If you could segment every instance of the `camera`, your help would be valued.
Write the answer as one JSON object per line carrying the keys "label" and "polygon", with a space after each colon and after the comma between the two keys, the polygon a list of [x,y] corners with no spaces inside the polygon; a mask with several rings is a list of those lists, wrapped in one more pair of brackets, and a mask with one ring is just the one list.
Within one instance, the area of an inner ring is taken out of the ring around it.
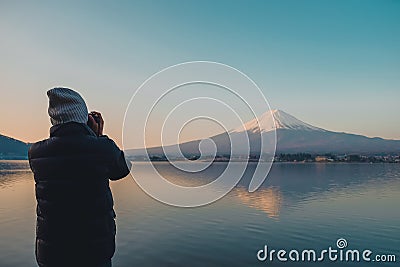
{"label": "camera", "polygon": [[91,115],[97,124],[100,124],[100,119],[98,115],[92,112],[88,114]]}

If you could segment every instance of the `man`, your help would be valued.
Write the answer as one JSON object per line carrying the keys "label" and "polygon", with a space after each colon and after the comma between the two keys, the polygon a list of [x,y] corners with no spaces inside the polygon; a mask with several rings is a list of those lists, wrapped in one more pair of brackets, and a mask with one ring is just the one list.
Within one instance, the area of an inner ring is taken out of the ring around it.
{"label": "man", "polygon": [[89,115],[84,99],[76,92],[67,88],[53,88],[47,92],[49,100],[48,112],[52,125],[50,129],[50,138],[33,144],[29,151],[29,163],[34,174],[37,204],[36,243],[36,259],[40,267],[81,266],[111,266],[111,259],[115,251],[115,238],[116,230],[112,196],[109,186],[109,180],[117,180],[129,175],[129,168],[125,160],[124,154],[113,141],[103,134],[104,122],[100,113],[92,111]]}

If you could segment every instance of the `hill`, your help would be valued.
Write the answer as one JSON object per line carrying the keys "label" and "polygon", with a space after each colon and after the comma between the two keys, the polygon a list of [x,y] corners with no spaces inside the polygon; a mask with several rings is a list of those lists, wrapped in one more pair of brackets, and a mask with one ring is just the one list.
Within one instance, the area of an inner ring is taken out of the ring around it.
{"label": "hill", "polygon": [[0,159],[27,159],[28,155],[29,144],[15,139],[10,137],[5,136],[0,134]]}

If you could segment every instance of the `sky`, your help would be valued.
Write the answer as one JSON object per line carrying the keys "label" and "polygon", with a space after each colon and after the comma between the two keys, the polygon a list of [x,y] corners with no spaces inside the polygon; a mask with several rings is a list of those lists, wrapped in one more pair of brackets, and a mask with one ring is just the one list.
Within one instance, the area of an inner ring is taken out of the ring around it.
{"label": "sky", "polygon": [[[400,1],[339,0],[293,1],[121,1],[0,1],[0,133],[28,142],[34,142],[48,137],[50,123],[47,113],[47,90],[58,85],[73,88],[82,94],[91,110],[101,111],[105,119],[105,132],[121,145],[122,127],[125,110],[133,93],[148,77],[166,67],[184,62],[198,60],[221,62],[242,71],[254,80],[267,98],[271,107],[280,109],[310,124],[330,130],[394,139],[400,139],[399,115],[400,111]],[[196,127],[196,135],[211,135],[210,127]]]}

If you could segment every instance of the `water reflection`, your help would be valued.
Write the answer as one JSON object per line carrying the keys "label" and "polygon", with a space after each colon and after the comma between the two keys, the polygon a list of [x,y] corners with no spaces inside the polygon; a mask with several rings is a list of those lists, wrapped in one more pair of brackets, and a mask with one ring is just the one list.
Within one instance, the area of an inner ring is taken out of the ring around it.
{"label": "water reflection", "polygon": [[24,160],[0,160],[0,188],[5,187],[12,187],[14,183],[24,180],[29,179],[33,176],[29,168],[29,164],[28,161]]}
{"label": "water reflection", "polygon": [[[225,197],[211,205],[193,209],[183,209],[168,206],[158,202],[145,194],[131,178],[111,183],[116,207],[118,224],[117,239],[117,251],[113,261],[115,266],[202,266],[258,266],[255,254],[264,243],[273,247],[288,248],[295,246],[302,249],[311,247],[324,248],[340,237],[345,237],[350,243],[351,248],[368,248],[380,253],[390,253],[398,255],[398,239],[400,232],[400,215],[397,207],[400,200],[400,164],[275,164],[268,178],[258,190],[252,193],[248,193],[248,186],[255,164],[249,164],[244,177],[233,191]],[[0,241],[0,266],[34,266],[34,246],[35,206],[33,174],[29,170],[27,162],[10,162],[0,161]],[[225,168],[225,163],[218,163],[203,172],[189,176],[164,163],[157,163],[156,167],[169,180],[178,184],[193,186],[205,184],[215,179]],[[148,177],[148,173],[141,173],[141,166],[135,165],[136,173]],[[343,266],[359,266],[359,264],[347,264]],[[398,266],[388,262],[385,266]],[[315,266],[305,263],[300,266]],[[269,266],[277,266],[276,261]]]}
{"label": "water reflection", "polygon": [[267,214],[268,217],[278,219],[282,205],[283,199],[282,192],[276,187],[258,188],[260,189],[250,194],[247,189],[242,187],[238,187],[232,192],[242,203],[251,208],[254,208],[263,212]]}

